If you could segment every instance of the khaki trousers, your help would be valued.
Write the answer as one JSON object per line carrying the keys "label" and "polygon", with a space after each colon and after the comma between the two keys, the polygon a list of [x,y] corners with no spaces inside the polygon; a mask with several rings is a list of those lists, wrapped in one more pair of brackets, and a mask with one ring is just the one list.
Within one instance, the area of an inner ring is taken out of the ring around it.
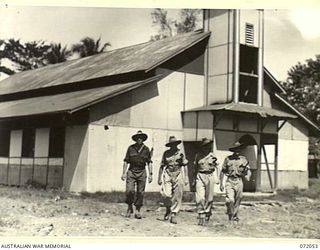
{"label": "khaki trousers", "polygon": [[212,204],[213,203],[214,187],[216,181],[215,176],[215,172],[209,174],[199,173],[198,172],[196,179],[196,200],[197,210],[199,214],[206,214],[207,216],[211,216]]}
{"label": "khaki trousers", "polygon": [[183,192],[184,186],[183,175],[181,171],[170,172],[164,169],[163,173],[161,190],[161,194],[164,198],[164,205],[171,210],[172,213],[178,213],[180,209],[182,201]]}
{"label": "khaki trousers", "polygon": [[229,216],[230,219],[234,218],[238,216],[239,209],[242,197],[243,197],[243,183],[241,178],[239,178],[235,180],[228,178],[225,185],[226,195],[226,200],[227,212]]}

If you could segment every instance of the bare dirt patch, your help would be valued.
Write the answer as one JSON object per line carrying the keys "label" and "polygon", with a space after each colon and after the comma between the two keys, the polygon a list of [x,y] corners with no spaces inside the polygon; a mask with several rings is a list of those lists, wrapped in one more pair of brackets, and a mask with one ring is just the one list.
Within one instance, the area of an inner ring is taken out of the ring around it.
{"label": "bare dirt patch", "polygon": [[112,202],[107,197],[116,196],[116,201],[124,200],[124,194],[81,194],[77,195],[64,192],[60,190],[41,190],[33,188],[23,188],[0,186],[0,236],[69,236],[73,237],[84,236],[136,236],[141,237],[145,236],[156,237],[160,236],[169,237],[209,237],[222,238],[226,237],[263,238],[299,238],[320,239],[320,180],[312,180],[309,191],[283,191],[272,197],[245,197],[243,204],[240,209],[240,222],[232,225],[228,223],[223,202],[223,197],[217,197],[212,220],[208,226],[202,227],[197,225],[197,217],[194,204],[189,202],[184,204],[182,210],[178,216],[178,224],[174,225],[162,220],[165,209],[158,205],[158,200],[152,201],[148,200],[143,208],[143,219],[125,218],[126,204]]}

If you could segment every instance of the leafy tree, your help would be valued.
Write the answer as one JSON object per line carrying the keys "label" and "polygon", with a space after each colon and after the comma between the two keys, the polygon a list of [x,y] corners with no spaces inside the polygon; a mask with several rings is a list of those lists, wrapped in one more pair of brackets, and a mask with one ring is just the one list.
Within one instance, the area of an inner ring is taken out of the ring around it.
{"label": "leafy tree", "polygon": [[79,43],[72,46],[72,52],[78,53],[80,56],[81,57],[85,57],[101,53],[109,46],[111,46],[111,44],[107,42],[108,43],[104,43],[101,47],[100,41],[101,43],[101,38],[97,39],[96,42],[93,38],[87,37],[86,37],[82,39],[81,38],[80,43]]}
{"label": "leafy tree", "polygon": [[152,11],[151,15],[152,19],[153,26],[158,26],[158,34],[151,37],[151,40],[157,40],[172,36],[178,34],[187,33],[199,28],[199,25],[201,10],[197,9],[182,9],[179,14],[181,20],[173,20],[168,17],[168,11],[163,9],[157,8]]}
{"label": "leafy tree", "polygon": [[[299,63],[291,68],[288,72],[288,76],[287,80],[283,84],[287,92],[287,97],[290,102],[300,111],[306,115],[312,120],[320,127],[320,97],[319,93],[320,89],[320,55],[316,55],[314,59],[309,59],[304,63]],[[310,138],[310,143],[309,152],[320,156],[319,152],[319,144],[318,146],[319,139],[315,138]]]}
{"label": "leafy tree", "polygon": [[[21,71],[33,69],[46,65],[46,55],[51,45],[46,45],[44,41],[36,41],[21,43],[19,39],[18,40],[10,39],[6,41],[2,40],[1,44],[0,55],[0,59],[6,58],[12,61],[17,67],[16,71]],[[1,66],[0,71],[9,74],[13,74],[15,70],[12,70],[4,66]]]}
{"label": "leafy tree", "polygon": [[291,68],[288,72],[288,76],[287,81],[283,83],[283,85],[288,93],[287,97],[289,101],[295,105],[298,109],[320,125],[320,97],[319,93],[320,87],[320,55],[316,55],[315,59],[307,59],[305,64],[299,63]]}
{"label": "leafy tree", "polygon": [[46,55],[46,59],[48,64],[54,64],[64,62],[68,59],[68,57],[72,55],[72,53],[69,49],[68,51],[66,44],[63,48],[61,44],[62,43],[55,44],[57,43],[52,43],[50,48],[49,49],[47,54]]}

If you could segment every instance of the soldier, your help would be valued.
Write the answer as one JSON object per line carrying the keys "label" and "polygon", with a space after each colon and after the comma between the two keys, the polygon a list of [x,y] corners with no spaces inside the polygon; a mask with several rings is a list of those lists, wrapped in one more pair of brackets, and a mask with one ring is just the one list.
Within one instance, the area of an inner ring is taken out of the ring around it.
{"label": "soldier", "polygon": [[233,146],[228,149],[234,153],[226,158],[222,166],[220,177],[220,189],[223,193],[224,189],[224,176],[228,177],[225,182],[226,200],[227,212],[230,222],[235,221],[239,221],[238,214],[243,191],[243,183],[242,178],[245,177],[249,182],[251,174],[248,160],[244,156],[240,155],[241,150],[246,146],[239,142],[235,142]]}
{"label": "soldier", "polygon": [[123,173],[121,177],[122,181],[126,180],[126,202],[128,206],[126,217],[131,217],[131,214],[133,214],[133,203],[136,208],[135,219],[141,219],[140,210],[143,204],[143,199],[146,183],[147,175],[146,170],[146,166],[148,166],[148,182],[151,183],[152,181],[152,167],[151,154],[149,148],[142,142],[146,141],[148,136],[140,130],[131,137],[136,143],[129,146],[124,160],[123,169]]}
{"label": "soldier", "polygon": [[202,226],[207,225],[209,221],[212,214],[212,208],[214,189],[214,184],[219,184],[219,180],[217,159],[212,151],[212,141],[206,138],[203,138],[201,143],[200,150],[195,157],[195,162],[196,170],[195,168],[196,188],[196,201],[198,213],[198,225]]}
{"label": "soldier", "polygon": [[161,195],[165,198],[164,202],[166,207],[166,212],[164,216],[164,220],[170,220],[170,223],[177,224],[176,215],[181,207],[184,185],[188,185],[187,175],[188,177],[187,166],[188,162],[184,156],[180,151],[177,146],[181,143],[181,140],[177,140],[174,136],[170,136],[169,141],[166,146],[171,148],[164,152],[159,170],[158,184],[161,186]]}

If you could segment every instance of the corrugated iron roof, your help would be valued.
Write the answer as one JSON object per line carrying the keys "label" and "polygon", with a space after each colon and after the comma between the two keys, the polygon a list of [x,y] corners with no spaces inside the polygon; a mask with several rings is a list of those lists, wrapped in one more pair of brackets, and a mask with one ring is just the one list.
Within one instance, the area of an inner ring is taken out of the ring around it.
{"label": "corrugated iron roof", "polygon": [[292,119],[297,118],[297,116],[278,110],[270,108],[258,106],[253,104],[239,103],[228,103],[226,104],[222,104],[210,105],[197,108],[185,111],[185,112],[204,111],[227,111],[234,112],[247,113],[256,114],[264,118],[269,117],[273,117],[283,119]]}
{"label": "corrugated iron roof", "polygon": [[145,84],[158,80],[160,76],[156,76],[142,81],[131,82],[102,87],[88,89],[84,90],[65,93],[49,96],[45,96],[29,98],[18,100],[4,102],[0,102],[0,119],[6,118],[19,117],[31,115],[38,115],[52,113],[65,112],[72,113],[102,101],[139,87]]}
{"label": "corrugated iron roof", "polygon": [[209,36],[211,32],[192,32],[185,34],[176,36],[160,40],[136,45],[123,48],[76,60],[72,60],[62,63],[47,66],[37,69],[18,73],[0,82],[0,95],[20,92],[43,88],[84,81],[109,76],[138,71],[143,71],[147,72],[158,66],[165,61],[186,50]]}

